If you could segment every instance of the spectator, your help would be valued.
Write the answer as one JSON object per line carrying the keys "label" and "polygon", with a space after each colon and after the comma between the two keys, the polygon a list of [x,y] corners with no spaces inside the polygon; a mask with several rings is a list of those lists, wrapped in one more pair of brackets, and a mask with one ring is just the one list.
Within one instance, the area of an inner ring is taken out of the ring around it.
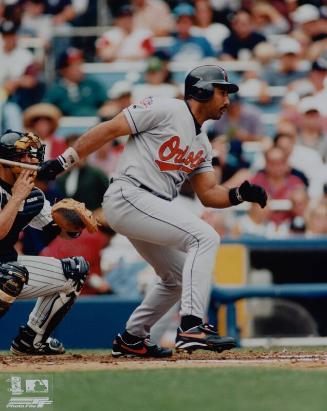
{"label": "spectator", "polygon": [[292,191],[290,198],[291,204],[291,214],[292,214],[289,226],[289,231],[291,235],[296,235],[300,234],[303,235],[306,230],[306,214],[309,204],[310,199],[307,190],[300,187]]}
{"label": "spectator", "polygon": [[[26,32],[43,39],[46,45],[49,45],[56,27],[68,27],[73,21],[79,13],[83,13],[85,9],[76,7],[74,0],[72,1],[68,0],[25,0],[22,2],[23,12],[21,25],[21,29],[24,33]],[[83,1],[85,8],[88,6],[86,1]]]}
{"label": "spectator", "polygon": [[277,48],[278,57],[275,63],[263,73],[263,79],[271,86],[288,86],[291,82],[305,77],[309,70],[309,66],[307,62],[301,60],[302,50],[300,43],[296,40],[290,37],[287,37],[278,43]]}
{"label": "spectator", "polygon": [[27,131],[31,131],[40,137],[43,144],[45,144],[45,160],[54,159],[67,148],[66,141],[57,137],[55,133],[59,125],[59,121],[62,115],[59,109],[55,105],[44,103],[38,103],[40,104],[33,105],[24,111],[23,118],[24,127]]}
{"label": "spectator", "polygon": [[53,26],[51,21],[51,17],[49,14],[45,14],[46,6],[45,2],[42,0],[26,0],[23,5],[24,9],[24,13],[22,18],[21,27],[23,31],[28,33],[32,36],[37,37],[43,40],[45,47],[49,47],[53,34]]}
{"label": "spectator", "polygon": [[217,233],[221,236],[225,236],[229,235],[230,227],[231,222],[230,224],[231,217],[227,210],[221,210],[219,211],[215,209],[206,208],[202,213],[201,215],[201,219],[205,221],[211,226],[212,226]]}
{"label": "spectator", "polygon": [[20,32],[21,28],[21,24],[23,13],[23,2],[19,0],[2,0],[1,2],[3,5],[2,15],[2,19],[0,20],[4,21],[8,20],[13,22],[18,28],[19,26],[19,34],[24,34]]}
{"label": "spectator", "polygon": [[[260,72],[254,69],[252,70],[245,70],[242,77],[242,81],[239,86],[240,94],[245,96],[250,99],[253,104],[257,106],[261,104],[263,105],[271,103],[271,98],[269,89],[269,85],[261,79]],[[262,45],[267,43],[259,43],[258,46]]]}
{"label": "spectator", "polygon": [[327,235],[327,205],[323,203],[318,203],[318,205],[315,205],[309,208],[306,217],[306,226],[307,228],[306,233],[306,237],[310,238],[324,235]]}
{"label": "spectator", "polygon": [[99,108],[105,101],[107,96],[103,87],[95,80],[86,78],[83,72],[82,67],[84,60],[82,52],[74,48],[69,48],[60,55],[57,64],[59,75],[54,84],[47,90],[44,101],[56,105],[62,112],[66,116],[95,116]]}
{"label": "spectator", "polygon": [[327,32],[326,21],[320,16],[320,12],[318,8],[312,4],[303,4],[298,7],[291,16],[293,21],[295,24],[295,30],[298,30],[304,33],[312,42],[319,41],[327,37]]}
{"label": "spectator", "polygon": [[19,27],[11,21],[7,20],[1,23],[0,29],[2,40],[0,47],[0,57],[1,61],[0,70],[0,84],[2,89],[8,100],[17,104],[22,110],[30,105],[39,102],[42,97],[44,90],[43,86],[38,77],[39,71],[33,55],[30,51],[19,47],[17,31]]}
{"label": "spectator", "polygon": [[264,127],[261,118],[261,111],[253,105],[243,102],[238,94],[230,95],[230,105],[219,121],[214,121],[209,129],[215,136],[226,135],[229,140],[238,140],[239,142],[250,141],[261,141],[264,137]]}
{"label": "spectator", "polygon": [[215,54],[209,42],[205,37],[192,35],[192,29],[195,13],[195,9],[190,5],[185,3],[181,3],[173,10],[176,21],[176,33],[173,34],[173,43],[170,49],[171,58],[175,61],[189,61],[196,62],[208,57],[213,57]]}
{"label": "spectator", "polygon": [[76,12],[71,0],[43,0],[45,7],[44,14],[51,15],[52,17],[51,21],[52,25],[56,26],[60,26],[64,24],[72,21],[76,16]]}
{"label": "spectator", "polygon": [[135,28],[133,19],[134,13],[134,9],[128,5],[123,5],[118,9],[113,28],[103,34],[101,38],[96,42],[97,56],[101,61],[108,62],[119,60],[142,60],[151,54],[154,50],[151,38],[152,38],[153,34],[148,28]]}
{"label": "spectator", "polygon": [[290,26],[286,18],[274,7],[270,4],[265,2],[261,2],[259,3],[255,3],[252,8],[251,11],[255,29],[259,33],[268,36],[276,34],[282,34],[288,32]]}
{"label": "spectator", "polygon": [[73,245],[71,241],[68,245],[68,240],[58,237],[54,240],[45,248],[41,251],[40,255],[45,256],[49,256],[61,259],[68,257],[75,253],[84,257],[89,262],[90,266],[89,274],[81,293],[83,295],[110,294],[112,293],[111,286],[105,278],[101,268],[101,253],[104,248],[110,245],[112,239],[115,233],[106,222],[104,218],[101,218],[102,214],[102,209],[95,210],[95,216],[100,223],[98,232],[90,234],[85,229],[77,240],[76,238]]}
{"label": "spectator", "polygon": [[209,0],[199,0],[195,2],[195,18],[194,25],[191,31],[192,35],[197,36],[202,36],[206,38],[209,42],[217,55],[221,53],[222,47],[222,43],[225,38],[230,34],[230,30],[228,29],[226,25],[219,23],[213,21],[213,10],[210,4]]}
{"label": "spectator", "polygon": [[[314,150],[308,147],[303,146],[297,143],[297,129],[294,123],[283,120],[277,125],[277,132],[274,141],[274,145],[282,149],[288,158],[288,161],[291,168],[291,173],[301,179],[308,190],[311,197],[317,197],[321,195],[322,191],[322,186],[326,177],[326,172],[320,155]],[[254,169],[259,169],[263,168],[265,163],[264,156],[257,155],[257,157],[252,167]]]}
{"label": "spectator", "polygon": [[133,88],[133,100],[138,101],[143,99],[149,96],[155,96],[175,98],[180,95],[180,91],[177,85],[170,82],[170,83],[164,82],[167,77],[167,67],[162,60],[157,57],[150,57],[147,62],[146,72],[144,78],[145,82],[142,84],[136,84]]}
{"label": "spectator", "polygon": [[265,71],[267,69],[272,65],[277,53],[276,48],[275,46],[268,42],[260,42],[253,50],[253,52],[255,60],[259,62],[261,66],[261,72]]}
{"label": "spectator", "polygon": [[169,8],[165,2],[161,0],[132,0],[131,2],[135,10],[134,18],[135,28],[138,29],[147,29],[151,31],[156,37],[163,36],[167,36],[174,28],[174,22]]}
{"label": "spectator", "polygon": [[266,42],[260,42],[253,50],[254,59],[260,64],[257,70],[248,70],[244,73],[240,88],[241,93],[254,99],[255,104],[264,104],[271,103],[273,96],[271,96],[269,84],[263,80],[265,72],[272,72],[275,67],[275,61],[277,54],[276,47],[270,43]]}
{"label": "spectator", "polygon": [[[114,173],[119,159],[124,149],[125,143],[128,137],[129,136],[124,136],[104,145],[89,156],[89,163],[105,172],[108,176]],[[132,103],[132,85],[127,81],[124,80],[114,83],[109,92],[109,99],[99,111],[98,114],[103,120],[109,120]]]}
{"label": "spectator", "polygon": [[157,57],[161,61],[165,68],[165,71],[166,75],[164,81],[164,82],[169,83],[175,84],[175,83],[173,79],[173,74],[170,69],[170,55],[168,50],[162,49],[157,49],[152,55],[153,57]]}
{"label": "spectator", "polygon": [[[281,132],[275,135],[274,140],[274,146],[280,148],[284,151],[288,158],[289,163],[291,167],[291,174],[295,175],[301,179],[306,187],[310,186],[309,185],[309,181],[306,173],[302,172],[303,167],[298,168],[292,165],[295,163],[296,164],[301,158],[297,152],[299,148],[301,155],[301,147],[297,144],[295,144],[295,141],[292,136],[293,135]],[[311,149],[309,152],[309,158],[311,153],[312,155],[313,153]],[[313,158],[317,159],[317,155],[316,157],[315,154]],[[297,160],[292,160],[295,156]]]}
{"label": "spectator", "polygon": [[99,117],[103,119],[111,119],[123,109],[131,104],[132,100],[132,84],[126,80],[122,80],[114,83],[110,89],[108,93],[109,98],[105,103],[100,109],[98,113]]}
{"label": "spectator", "polygon": [[[73,168],[68,172],[58,178],[57,181],[58,187],[62,197],[70,197],[78,201],[85,203],[86,207],[91,210],[94,210],[101,207],[103,196],[109,185],[108,177],[99,169],[87,164],[86,160],[82,160]],[[68,145],[72,145],[79,136],[74,134],[67,137],[67,141]]]}
{"label": "spectator", "polygon": [[239,10],[235,15],[232,20],[232,33],[224,40],[223,45],[223,49],[221,58],[227,60],[241,59],[242,60],[248,60],[251,58],[253,50],[258,43],[266,41],[266,37],[263,35],[254,31],[254,29],[250,14],[244,10]]}
{"label": "spectator", "polygon": [[320,156],[325,163],[327,162],[327,135],[323,128],[323,118],[321,114],[319,106],[316,103],[313,97],[305,97],[299,102],[298,109],[300,114],[299,125],[298,142],[302,145],[313,149],[318,152]]}
{"label": "spectator", "polygon": [[273,238],[286,237],[288,233],[288,227],[286,223],[280,224],[279,225],[274,222],[270,220],[269,215],[271,211],[269,207],[269,204],[263,209],[256,204],[251,204],[248,212],[241,215],[237,217],[231,229],[231,237],[238,237],[242,236],[247,237],[258,237]]}
{"label": "spectator", "polygon": [[[211,141],[213,151],[212,164],[215,172],[217,176],[217,180],[220,184],[228,182],[228,186],[232,178],[237,178],[238,173],[242,170],[249,168],[249,163],[244,160],[243,155],[241,148],[241,145],[238,145],[238,151],[235,146],[231,148],[231,143],[225,135],[220,136],[216,137]],[[235,180],[236,185],[239,183]],[[234,179],[232,185],[232,187],[234,183]]]}
{"label": "spectator", "polygon": [[[265,152],[265,168],[254,175],[255,176],[251,179],[251,183],[258,184],[266,190],[270,198],[276,200],[289,199],[290,196],[293,190],[298,187],[305,187],[304,184],[300,178],[291,174],[290,166],[288,162],[288,158],[285,152],[280,147],[272,147]],[[269,219],[278,225],[289,220],[291,217],[291,212],[282,210],[280,211],[271,211],[269,215]]]}
{"label": "spectator", "polygon": [[94,153],[89,156],[89,164],[101,170],[108,175],[112,175],[115,171],[120,157],[123,153],[125,145],[126,140],[128,137],[127,135],[124,139],[120,138],[106,144]]}
{"label": "spectator", "polygon": [[76,16],[72,22],[73,25],[78,27],[83,26],[96,26],[98,22],[97,19],[97,9],[98,3],[90,0],[72,0],[72,4],[75,10]]}
{"label": "spectator", "polygon": [[50,24],[52,27],[54,32],[60,34],[60,36],[52,38],[52,47],[53,53],[56,59],[68,48],[71,46],[71,28],[73,20],[76,16],[76,11],[74,6],[72,0],[44,0],[45,8],[44,13],[50,17]]}
{"label": "spectator", "polygon": [[327,109],[324,110],[324,106],[323,102],[325,99],[327,87],[326,83],[327,75],[327,51],[311,64],[311,69],[306,77],[296,81],[292,82],[289,86],[289,93],[284,97],[283,103],[286,108],[294,108],[299,102],[301,97],[304,97],[312,95],[316,96],[316,102],[324,114],[327,115]]}

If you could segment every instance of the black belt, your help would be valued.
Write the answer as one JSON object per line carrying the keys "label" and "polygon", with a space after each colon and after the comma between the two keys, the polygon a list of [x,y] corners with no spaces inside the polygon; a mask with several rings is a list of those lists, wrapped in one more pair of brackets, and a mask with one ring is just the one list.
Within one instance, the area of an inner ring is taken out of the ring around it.
{"label": "black belt", "polygon": [[[149,192],[150,193],[158,197],[167,201],[171,201],[171,199],[161,194],[141,183],[139,183],[138,187]],[[113,179],[115,178],[110,178],[109,183],[110,184],[112,184],[115,180],[119,180],[119,178]],[[123,181],[127,181],[122,179],[121,179]],[[137,182],[136,179],[135,181]]]}

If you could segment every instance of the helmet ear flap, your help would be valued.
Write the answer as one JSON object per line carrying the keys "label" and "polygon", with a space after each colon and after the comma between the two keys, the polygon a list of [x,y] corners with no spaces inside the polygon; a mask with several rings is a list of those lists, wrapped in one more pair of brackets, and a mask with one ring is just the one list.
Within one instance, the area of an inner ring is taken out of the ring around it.
{"label": "helmet ear flap", "polygon": [[198,101],[207,101],[211,99],[214,93],[214,89],[212,85],[210,84],[206,84],[204,85],[200,85],[198,86],[194,85],[191,90],[187,93],[189,99],[190,96],[191,97]]}

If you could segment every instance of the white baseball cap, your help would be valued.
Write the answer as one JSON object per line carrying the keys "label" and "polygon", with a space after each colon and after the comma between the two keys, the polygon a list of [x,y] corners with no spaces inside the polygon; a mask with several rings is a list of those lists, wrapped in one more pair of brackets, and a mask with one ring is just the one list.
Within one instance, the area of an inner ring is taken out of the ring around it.
{"label": "white baseball cap", "polygon": [[279,42],[277,46],[277,51],[279,55],[290,54],[299,54],[301,51],[301,44],[295,39],[291,37],[286,37],[279,41]]}
{"label": "white baseball cap", "polygon": [[108,93],[108,97],[111,99],[116,99],[122,97],[122,96],[127,94],[131,94],[132,90],[131,84],[127,81],[121,80],[123,81],[117,81],[111,88]]}
{"label": "white baseball cap", "polygon": [[298,111],[303,114],[304,114],[310,111],[316,111],[320,113],[320,109],[318,103],[314,97],[312,97],[308,96],[310,97],[305,97],[301,99],[298,105]]}
{"label": "white baseball cap", "polygon": [[294,13],[293,12],[291,16],[294,22],[298,24],[302,24],[314,21],[319,19],[320,17],[319,9],[313,5],[311,4],[304,4],[296,9]]}

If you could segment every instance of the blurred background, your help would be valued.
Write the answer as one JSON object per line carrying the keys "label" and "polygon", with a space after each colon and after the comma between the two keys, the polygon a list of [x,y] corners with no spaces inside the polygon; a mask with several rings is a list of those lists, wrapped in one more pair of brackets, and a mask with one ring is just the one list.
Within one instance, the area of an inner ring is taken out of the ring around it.
{"label": "blurred background", "polygon": [[[110,119],[131,103],[150,95],[183,98],[185,74],[197,65],[217,63],[228,71],[230,80],[239,84],[240,93],[231,96],[230,106],[221,120],[204,123],[214,152],[213,163],[218,182],[232,187],[247,179],[264,187],[270,195],[268,205],[263,211],[255,205],[242,204],[227,210],[204,209],[186,182],[177,201],[211,224],[222,235],[222,245],[217,254],[214,283],[225,286],[271,286],[283,284],[327,284],[327,73],[327,4],[323,1],[272,0],[268,1],[212,0],[176,1],[150,0],[113,1],[107,0],[1,0],[0,8],[0,129],[31,130],[40,136],[46,145],[46,159],[55,158],[82,133],[99,122]],[[104,221],[101,230],[93,236],[85,233],[75,241],[59,239],[48,245],[37,230],[27,229],[17,245],[20,253],[48,255],[60,258],[75,254],[84,255],[91,263],[91,274],[80,301],[56,332],[68,347],[109,347],[113,336],[122,329],[131,311],[157,279],[155,274],[124,237],[116,235]],[[327,291],[324,298],[296,295],[291,298],[241,298],[236,307],[239,333],[243,343],[254,338],[290,337],[305,338],[308,344],[327,336]],[[123,136],[99,150],[54,183],[37,182],[52,203],[61,198],[72,197],[83,202],[101,217],[101,201],[128,136]],[[173,344],[178,319],[177,306],[153,330],[153,338],[163,344]],[[5,333],[1,338],[0,348],[6,348],[15,331],[22,312],[28,312],[30,302],[19,302],[3,320]],[[227,333],[224,310],[216,302],[209,315],[223,333]],[[78,322],[83,324],[83,330],[75,330]]]}

